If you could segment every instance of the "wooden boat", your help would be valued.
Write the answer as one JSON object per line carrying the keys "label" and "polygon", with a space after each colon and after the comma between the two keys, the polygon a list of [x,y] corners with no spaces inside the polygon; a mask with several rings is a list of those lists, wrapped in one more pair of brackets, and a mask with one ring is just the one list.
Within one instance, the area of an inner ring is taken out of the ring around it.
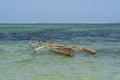
{"label": "wooden boat", "polygon": [[51,50],[53,50],[55,52],[69,56],[71,56],[71,58],[74,54],[74,50],[66,50],[68,49],[64,50],[66,49],[55,48],[51,48]]}
{"label": "wooden boat", "polygon": [[[63,54],[69,56],[73,56],[74,55],[74,51],[77,50],[81,51],[82,53],[84,51],[89,52],[93,54],[97,53],[96,52],[96,50],[85,47],[83,47],[81,48],[75,45],[67,45],[55,44],[51,41],[45,42],[39,41],[35,41],[37,42],[30,42],[28,43],[30,47],[31,47],[34,52],[36,52],[36,51],[45,47],[47,47],[54,51],[55,52]],[[35,45],[38,45],[38,47],[35,47]]]}

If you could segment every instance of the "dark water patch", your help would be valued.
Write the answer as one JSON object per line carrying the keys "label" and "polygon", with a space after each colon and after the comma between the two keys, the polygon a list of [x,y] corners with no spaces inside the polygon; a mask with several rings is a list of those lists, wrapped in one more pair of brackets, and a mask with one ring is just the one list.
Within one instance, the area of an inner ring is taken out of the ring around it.
{"label": "dark water patch", "polygon": [[98,41],[103,41],[102,39],[106,39],[104,41],[107,42],[120,42],[120,30],[116,30],[112,29],[105,30],[101,29],[97,30],[93,30],[77,31],[68,31],[64,29],[43,29],[43,30],[31,32],[0,32],[0,41],[13,41],[28,40],[44,40],[42,41],[51,40],[58,40],[56,39],[65,40],[72,40],[74,38],[80,38],[89,37],[94,40],[94,38],[98,38],[100,39],[101,37],[101,40]]}
{"label": "dark water patch", "polygon": [[0,40],[2,41],[6,40],[4,41],[14,41],[27,40],[45,40],[53,39],[57,38],[55,39],[59,38],[58,35],[59,37],[59,33],[63,31],[63,29],[43,29],[43,30],[31,32],[0,32]]}

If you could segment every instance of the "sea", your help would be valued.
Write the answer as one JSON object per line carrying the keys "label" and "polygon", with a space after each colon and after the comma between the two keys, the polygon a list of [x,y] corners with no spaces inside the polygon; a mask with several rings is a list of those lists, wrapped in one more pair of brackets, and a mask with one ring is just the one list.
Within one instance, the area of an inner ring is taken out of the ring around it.
{"label": "sea", "polygon": [[[32,23],[28,24],[20,23],[1,23],[0,26],[0,80],[120,80],[120,24],[118,23],[98,23],[100,24],[94,23],[96,24],[88,23],[57,23]],[[34,53],[31,48],[28,44],[28,42],[33,41],[37,41],[40,40],[45,41],[52,40],[54,41],[54,43],[68,45],[76,45],[80,47],[82,47],[86,46],[97,51],[96,52],[95,56],[87,52],[83,52],[75,51],[73,57],[70,57],[56,53],[52,51],[48,48],[44,48]]]}

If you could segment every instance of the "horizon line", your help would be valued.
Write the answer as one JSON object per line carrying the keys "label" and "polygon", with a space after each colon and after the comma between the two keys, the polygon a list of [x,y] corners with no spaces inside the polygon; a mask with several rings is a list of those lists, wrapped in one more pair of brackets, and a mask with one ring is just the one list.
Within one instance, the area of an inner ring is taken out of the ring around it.
{"label": "horizon line", "polygon": [[0,24],[120,24],[120,22],[0,22]]}

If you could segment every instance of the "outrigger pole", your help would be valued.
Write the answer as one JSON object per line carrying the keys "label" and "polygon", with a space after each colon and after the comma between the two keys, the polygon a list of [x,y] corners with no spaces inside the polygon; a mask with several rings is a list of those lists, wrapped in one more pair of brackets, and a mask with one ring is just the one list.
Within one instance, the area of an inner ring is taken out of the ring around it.
{"label": "outrigger pole", "polygon": [[[31,47],[34,52],[38,51],[40,49],[47,47],[56,52],[64,54],[68,56],[73,56],[75,50],[77,50],[81,52],[89,52],[93,54],[97,53],[96,52],[96,50],[85,47],[82,47],[82,48],[75,45],[67,45],[55,44],[51,41],[45,42],[40,41],[36,41],[34,42],[30,42],[28,43],[30,47]],[[34,47],[38,44],[39,46],[38,47]],[[40,45],[41,45],[42,46],[40,46]]]}

